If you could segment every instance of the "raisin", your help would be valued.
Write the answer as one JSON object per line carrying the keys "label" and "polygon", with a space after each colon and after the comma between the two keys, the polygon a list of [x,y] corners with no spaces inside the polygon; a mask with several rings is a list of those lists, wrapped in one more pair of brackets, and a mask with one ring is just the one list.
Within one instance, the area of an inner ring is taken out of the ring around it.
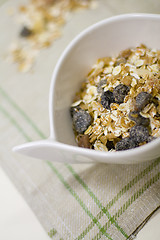
{"label": "raisin", "polygon": [[151,102],[152,96],[150,93],[144,92],[139,93],[136,97],[136,107],[138,111],[141,111],[147,104]]}
{"label": "raisin", "polygon": [[80,107],[71,107],[70,110],[70,114],[73,119],[73,116],[76,112],[80,110]]}
{"label": "raisin", "polygon": [[107,146],[108,151],[114,149],[115,149],[115,147],[113,141],[107,141],[106,148]]}
{"label": "raisin", "polygon": [[107,90],[108,91],[103,92],[101,96],[101,103],[104,108],[109,109],[110,109],[110,104],[116,101],[114,101],[113,93],[111,91]]}
{"label": "raisin", "polygon": [[147,140],[147,144],[148,143],[156,139],[156,137],[150,136],[149,136]]}
{"label": "raisin", "polygon": [[127,138],[124,138],[118,142],[116,144],[116,148],[115,146],[116,151],[119,151],[131,149],[137,147],[137,145],[133,139],[129,137],[125,137]]}
{"label": "raisin", "polygon": [[86,111],[82,109],[79,110],[75,112],[74,111],[73,118],[73,125],[77,133],[84,133],[85,129],[86,131],[87,129],[91,123],[92,119],[89,113]]}
{"label": "raisin", "polygon": [[147,128],[141,125],[140,126],[136,125],[130,129],[130,137],[136,142],[134,143],[138,143],[147,142],[147,141],[149,137],[149,132]]}
{"label": "raisin", "polygon": [[87,148],[91,148],[91,145],[89,141],[89,136],[87,135],[83,135],[81,134],[77,136],[78,142],[78,146],[80,147]]}
{"label": "raisin", "polygon": [[130,88],[127,86],[123,84],[120,84],[114,88],[113,93],[113,97],[114,95],[115,102],[121,104],[119,103],[123,103],[125,97],[128,93]]}
{"label": "raisin", "polygon": [[128,116],[130,120],[134,121],[136,124],[136,125],[140,125],[147,126],[150,124],[150,119],[148,118],[146,118],[140,115],[141,114],[137,111],[131,111]]}
{"label": "raisin", "polygon": [[21,31],[20,34],[21,37],[28,37],[32,35],[32,29],[31,31],[28,27],[24,26]]}

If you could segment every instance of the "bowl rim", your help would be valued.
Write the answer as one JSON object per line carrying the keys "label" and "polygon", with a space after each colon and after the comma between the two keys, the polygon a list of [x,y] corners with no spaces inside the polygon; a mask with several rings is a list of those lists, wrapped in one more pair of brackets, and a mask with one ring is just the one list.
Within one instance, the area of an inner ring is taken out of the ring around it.
{"label": "bowl rim", "polygon": [[[141,156],[142,153],[147,151],[148,152],[154,151],[153,150],[153,146],[159,146],[160,144],[160,139],[156,138],[158,139],[153,140],[153,141],[141,146],[131,149],[120,151],[106,152],[108,151],[99,151],[92,149],[83,148],[76,146],[71,145],[59,142],[60,141],[54,141],[57,143],[56,146],[57,149],[62,150],[62,149],[67,152],[70,152],[70,150],[73,154],[82,155],[84,156],[97,158],[97,159],[102,157],[103,159],[108,158],[115,163],[113,160],[116,160],[116,164],[117,162],[118,164],[117,160],[120,158],[123,159],[123,163],[130,163],[133,161],[129,161],[129,157],[133,156],[132,157],[133,160],[133,157]],[[51,141],[47,141],[47,145],[52,147],[53,141],[52,143],[52,138]],[[149,159],[145,161],[152,160],[153,159]],[[141,163],[141,160],[140,161]]]}
{"label": "bowl rim", "polygon": [[120,151],[107,152],[97,151],[90,149],[82,148],[64,143],[59,142],[56,138],[56,135],[54,130],[56,126],[55,125],[54,116],[55,118],[54,112],[55,86],[56,81],[58,74],[59,74],[61,65],[62,65],[71,49],[86,35],[97,28],[102,25],[108,24],[112,22],[116,22],[120,20],[135,19],[158,19],[160,22],[160,14],[144,13],[128,13],[126,14],[122,14],[109,17],[97,22],[86,28],[82,31],[75,37],[71,41],[61,54],[53,71],[51,81],[49,93],[49,117],[50,131],[50,135],[49,139],[61,144],[60,145],[66,150],[72,150],[72,151],[77,153],[78,154],[82,154],[82,153],[89,156],[102,157],[109,157],[114,159],[121,158],[124,156],[125,158],[130,156],[133,155],[137,156],[139,154],[146,151],[148,152],[152,150],[153,146],[155,147],[159,145],[160,143],[160,138],[158,138],[142,146],[132,149]]}

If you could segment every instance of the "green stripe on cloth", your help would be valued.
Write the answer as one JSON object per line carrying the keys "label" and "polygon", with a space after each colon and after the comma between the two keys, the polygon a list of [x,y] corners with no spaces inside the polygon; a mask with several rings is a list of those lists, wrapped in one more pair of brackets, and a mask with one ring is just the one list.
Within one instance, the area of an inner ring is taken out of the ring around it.
{"label": "green stripe on cloth", "polygon": [[[116,219],[126,211],[131,205],[136,200],[150,187],[160,179],[160,172],[158,172],[154,177],[147,181],[147,183],[146,183],[130,197],[116,213],[113,217]],[[91,240],[99,240],[101,238],[102,234],[100,232]],[[108,230],[108,229],[112,223],[110,221],[108,222],[103,226],[106,231]]]}
{"label": "green stripe on cloth", "polygon": [[20,126],[16,121],[16,120],[12,118],[8,112],[0,105],[0,109],[3,114],[9,119],[12,124],[13,125],[14,125],[23,136],[27,141],[31,141],[31,139],[25,132],[21,126],[20,128]]}
{"label": "green stripe on cloth", "polygon": [[[160,158],[158,158],[136,176],[126,185],[121,189],[113,199],[109,202],[105,208],[109,210],[124,194],[128,191],[139,181],[154,168],[159,164],[160,164]],[[95,225],[94,222],[91,222],[83,232],[79,235],[77,239],[79,240],[83,239],[94,226]],[[103,213],[101,210],[97,215],[96,217],[99,221],[102,218],[103,214]],[[114,219],[114,216],[113,217]]]}
{"label": "green stripe on cloth", "polygon": [[48,232],[48,236],[51,238],[53,238],[53,236],[55,236],[57,232],[57,230],[53,228],[49,231],[51,232]]}
{"label": "green stripe on cloth", "polygon": [[31,125],[31,126],[38,134],[41,138],[45,138],[44,134],[38,129],[40,128],[37,128],[37,127],[24,112],[16,103],[12,100],[4,90],[0,87],[0,92],[3,96],[14,108],[17,112],[19,112],[26,121],[27,122]]}
{"label": "green stripe on cloth", "polygon": [[[125,232],[117,223],[112,217],[105,207],[103,206],[95,195],[89,188],[87,185],[73,169],[69,164],[64,165],[67,167],[72,174],[78,181],[88,193],[92,198],[94,201],[102,211],[115,226],[125,237],[129,237],[128,236]],[[15,109],[22,115],[25,119],[33,128],[39,135],[40,137],[45,138],[46,138],[45,136],[36,126],[31,120],[19,107],[6,93],[1,87],[0,90],[1,93]],[[93,221],[94,223],[95,225],[95,221]]]}
{"label": "green stripe on cloth", "polygon": [[[95,223],[99,229],[102,234],[102,235],[106,236],[109,240],[114,240],[109,236],[108,232],[107,234],[106,232],[98,221],[88,209],[81,199],[79,197],[77,194],[70,186],[65,180],[64,178],[57,169],[51,162],[47,161],[48,166],[51,168],[56,175],[60,181],[70,193],[77,201],[85,212]],[[17,129],[23,136],[26,139],[24,140],[28,140],[28,137],[27,134],[23,131],[20,130],[22,129],[13,117],[0,105],[0,109],[1,111],[5,116]],[[32,139],[29,138],[31,141]]]}
{"label": "green stripe on cloth", "polygon": [[6,2],[9,0],[0,0],[0,6],[1,6]]}
{"label": "green stripe on cloth", "polygon": [[124,231],[117,223],[115,220],[110,214],[107,209],[103,207],[103,206],[96,196],[95,195],[90,189],[84,181],[80,178],[78,174],[76,174],[72,167],[70,165],[66,164],[68,169],[70,169],[70,170],[75,177],[78,181],[88,193],[92,198],[94,201],[106,216],[108,217],[109,221],[111,221],[112,225],[113,223],[117,229],[127,238],[128,238],[128,236]]}
{"label": "green stripe on cloth", "polygon": [[88,209],[83,202],[79,197],[77,194],[64,179],[62,175],[58,172],[51,162],[47,162],[48,164],[52,169],[60,180],[62,182],[66,188],[74,197],[79,203],[80,205],[90,218],[93,220],[100,230],[101,234],[107,237],[108,239],[113,240],[109,235],[104,229],[105,228],[102,228],[100,223],[98,221],[92,214]]}

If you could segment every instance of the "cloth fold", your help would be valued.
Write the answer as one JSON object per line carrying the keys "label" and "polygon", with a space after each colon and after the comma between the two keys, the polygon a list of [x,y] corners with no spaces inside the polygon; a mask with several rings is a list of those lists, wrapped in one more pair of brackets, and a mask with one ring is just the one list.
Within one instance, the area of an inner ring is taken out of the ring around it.
{"label": "cloth fold", "polygon": [[[13,146],[26,142],[45,138],[49,133],[48,104],[48,98],[51,75],[57,59],[66,46],[76,34],[89,25],[97,21],[113,15],[128,12],[140,12],[143,8],[143,12],[148,12],[157,13],[160,8],[159,1],[141,1],[141,5],[138,1],[123,1],[126,5],[124,10],[120,7],[122,3],[118,1],[104,1],[100,0],[97,9],[84,10],[73,15],[71,20],[65,25],[63,36],[51,47],[40,53],[39,59],[34,67],[34,71],[24,74],[17,72],[16,66],[7,61],[2,57],[0,59],[1,76],[0,89],[0,165],[4,170],[28,203],[43,226],[53,240],[88,239],[107,239],[114,240],[133,239],[139,230],[153,213],[160,207],[160,159],[135,165],[91,164],[80,164],[76,165],[56,163],[29,158],[15,154],[11,150]],[[0,23],[1,32],[5,31],[5,36],[0,39],[0,43],[1,57],[4,55],[11,40],[17,35],[17,24],[6,14],[7,10],[13,5],[12,1],[8,1],[0,9],[2,21]],[[77,26],[73,28],[73,23]]]}

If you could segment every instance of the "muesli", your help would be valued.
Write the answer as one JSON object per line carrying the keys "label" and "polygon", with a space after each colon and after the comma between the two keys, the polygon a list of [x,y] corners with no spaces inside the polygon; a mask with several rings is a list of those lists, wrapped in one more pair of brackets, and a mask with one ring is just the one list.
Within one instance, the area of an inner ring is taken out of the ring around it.
{"label": "muesli", "polygon": [[142,44],[137,47],[124,50],[116,57],[105,57],[97,60],[96,64],[92,68],[82,85],[80,89],[76,94],[71,107],[71,114],[75,136],[78,146],[103,151],[118,151],[125,150],[137,147],[147,143],[160,136],[160,50],[151,49]]}
{"label": "muesli", "polygon": [[42,49],[50,47],[55,41],[57,39],[62,35],[62,28],[69,19],[71,12],[82,9],[96,8],[96,2],[93,0],[33,0],[29,0],[26,5],[21,5],[17,14],[16,15],[17,19],[20,23],[21,27],[17,41],[13,42],[10,47],[10,53],[12,61],[18,65],[18,70],[21,72],[26,72],[31,70],[39,53]]}

